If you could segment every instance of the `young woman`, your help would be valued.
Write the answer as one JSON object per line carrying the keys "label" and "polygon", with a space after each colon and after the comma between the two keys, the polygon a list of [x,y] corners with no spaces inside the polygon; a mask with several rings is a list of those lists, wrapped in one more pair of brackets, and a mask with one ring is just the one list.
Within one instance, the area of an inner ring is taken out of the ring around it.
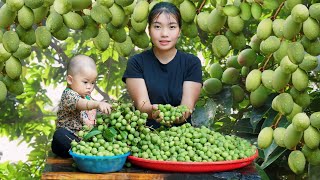
{"label": "young woman", "polygon": [[[135,105],[140,111],[148,113],[149,119],[147,125],[157,128],[161,125],[155,119],[158,113],[157,108],[158,104],[170,104],[173,106],[185,105],[191,110],[193,110],[200,93],[202,85],[202,78],[201,63],[198,57],[181,51],[176,49],[176,44],[181,32],[181,16],[178,8],[173,4],[166,2],[159,2],[154,6],[149,14],[148,20],[149,26],[149,34],[153,45],[151,49],[136,55],[129,59],[126,70],[123,76],[122,80],[126,83],[127,89]],[[183,123],[187,118],[190,123],[190,112],[183,113],[183,117],[176,121],[177,125]]]}

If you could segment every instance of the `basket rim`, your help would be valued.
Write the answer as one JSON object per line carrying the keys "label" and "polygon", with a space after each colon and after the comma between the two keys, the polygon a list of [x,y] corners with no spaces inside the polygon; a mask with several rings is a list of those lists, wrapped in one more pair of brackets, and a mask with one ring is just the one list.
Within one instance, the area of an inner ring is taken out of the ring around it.
{"label": "basket rim", "polygon": [[69,154],[74,158],[82,158],[96,160],[112,159],[115,159],[127,157],[132,153],[129,150],[127,153],[119,155],[111,156],[96,156],[92,155],[94,156],[83,155],[77,154],[73,152],[71,151],[73,150],[69,150]]}

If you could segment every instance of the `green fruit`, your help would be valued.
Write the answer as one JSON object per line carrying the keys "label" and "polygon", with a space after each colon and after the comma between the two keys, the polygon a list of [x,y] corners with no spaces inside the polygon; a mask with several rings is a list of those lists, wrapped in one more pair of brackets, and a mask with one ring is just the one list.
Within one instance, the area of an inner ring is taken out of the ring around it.
{"label": "green fruit", "polygon": [[[230,56],[226,61],[226,66],[229,67],[233,67],[237,69],[240,69],[242,66],[238,63],[237,59],[239,58],[236,56]],[[220,64],[219,66],[221,67]],[[221,69],[222,71],[222,68]]]}
{"label": "green fruit", "polygon": [[219,31],[220,31],[220,30],[224,25],[227,19],[227,16],[224,15],[223,12],[220,11],[216,9],[213,9],[210,13],[208,18],[207,25],[208,29],[210,33],[215,33]]}
{"label": "green fruit", "polygon": [[287,115],[291,113],[292,112],[294,103],[291,95],[287,93],[281,93],[274,98],[272,102],[272,108],[276,111],[277,111],[283,115]]}
{"label": "green fruit", "polygon": [[91,6],[92,2],[91,0],[70,0],[72,5],[72,9],[75,11],[80,11],[87,8]]}
{"label": "green fruit", "polygon": [[94,20],[98,23],[102,24],[109,23],[111,21],[112,17],[111,11],[106,7],[102,5],[98,4],[94,6],[93,6],[90,12],[90,14],[93,20]]}
{"label": "green fruit", "polygon": [[265,104],[266,100],[268,99],[269,91],[267,88],[262,85],[260,85],[257,89],[250,93],[250,102],[253,107],[258,108]]}
{"label": "green fruit", "polygon": [[0,30],[0,43],[2,43],[3,32],[4,31]]}
{"label": "green fruit", "polygon": [[11,54],[9,52],[8,53],[1,42],[0,44],[0,63],[4,62],[10,58]]}
{"label": "green fruit", "polygon": [[115,47],[116,49],[120,54],[121,55],[125,57],[128,57],[134,48],[134,46],[130,37],[131,36],[126,36],[126,40],[122,43],[115,42]]}
{"label": "green fruit", "polygon": [[282,127],[276,127],[278,128],[274,129],[273,133],[273,137],[276,144],[281,147],[285,147],[284,140],[285,142],[285,133],[286,129]]}
{"label": "green fruit", "polygon": [[69,29],[77,30],[82,29],[84,25],[84,21],[81,16],[77,13],[73,12],[69,12],[67,13],[62,15],[64,23]]}
{"label": "green fruit", "polygon": [[35,32],[33,28],[31,28],[28,30],[24,29],[21,25],[19,25],[16,27],[16,31],[21,41],[29,45],[33,45],[36,41]]}
{"label": "green fruit", "polygon": [[242,32],[237,34],[234,33],[229,30],[225,33],[225,35],[227,38],[232,48],[233,49],[237,50],[241,50],[245,48],[246,46],[246,38]]}
{"label": "green fruit", "polygon": [[292,149],[296,146],[297,146],[300,141],[302,137],[303,133],[304,132],[300,131],[295,130],[295,129],[291,123],[286,129],[285,134],[285,139],[284,143],[286,148],[288,149]]}
{"label": "green fruit", "polygon": [[226,16],[231,17],[238,16],[240,12],[240,8],[238,6],[232,5],[227,5],[223,7],[223,11]]}
{"label": "green fruit", "polygon": [[292,122],[292,124],[295,129],[295,130],[299,131],[303,131],[307,129],[309,127],[310,123],[309,117],[304,113],[298,113],[293,117]]}
{"label": "green fruit", "polygon": [[317,21],[314,19],[310,17],[305,21],[303,23],[303,32],[306,37],[310,40],[313,40],[317,38],[320,34],[320,27]]}
{"label": "green fruit", "polygon": [[144,20],[144,21],[137,23],[139,22],[136,22],[132,17],[131,19],[131,23],[132,27],[136,32],[140,33],[144,31],[145,31],[145,30],[147,26],[147,19]]}
{"label": "green fruit", "polygon": [[257,20],[261,17],[262,13],[262,9],[261,5],[255,2],[254,1],[251,5],[251,9],[252,17]]}
{"label": "green fruit", "polygon": [[285,20],[283,19],[275,19],[272,24],[272,28],[274,33],[278,38],[282,38],[283,36],[283,27]]}
{"label": "green fruit", "polygon": [[147,32],[138,33],[133,29],[132,28],[129,32],[129,35],[133,43],[134,44],[138,47],[143,49],[149,47],[150,40],[147,34],[145,33]]}
{"label": "green fruit", "polygon": [[244,20],[242,20],[240,16],[233,16],[235,17],[229,16],[227,20],[228,26],[230,31],[231,31],[236,34],[242,32],[242,31],[244,27]]}
{"label": "green fruit", "polygon": [[[105,7],[109,8],[114,4],[114,0],[97,0],[96,2],[101,5],[105,6]],[[130,1],[132,0],[128,0]]]}
{"label": "green fruit", "polygon": [[1,81],[0,82],[0,102],[1,102],[5,101],[7,94],[7,89],[5,84]]}
{"label": "green fruit", "polygon": [[46,26],[48,30],[52,33],[59,31],[60,29],[63,25],[63,19],[61,15],[55,12],[52,12],[47,18],[46,22]]}
{"label": "green fruit", "polygon": [[275,71],[271,70],[267,69],[269,70],[264,70],[261,75],[261,80],[263,85],[267,88],[271,90],[273,89],[272,86],[272,80],[274,72]]}
{"label": "green fruit", "polygon": [[93,42],[96,48],[101,51],[105,51],[109,46],[110,41],[110,37],[109,34],[106,29],[102,28],[100,28],[99,31],[98,35],[94,38],[93,37]]}
{"label": "green fruit", "polygon": [[309,79],[307,73],[299,68],[292,74],[292,83],[295,88],[299,91],[301,91],[305,90],[308,86]]}
{"label": "green fruit", "polygon": [[238,63],[242,66],[250,67],[256,60],[257,56],[254,50],[250,49],[245,49],[241,51],[238,56]]}
{"label": "green fruit", "polygon": [[22,66],[20,61],[16,58],[12,56],[6,61],[5,70],[6,70],[7,76],[14,80],[19,78],[22,72]]}
{"label": "green fruit", "polygon": [[260,86],[261,82],[261,76],[262,74],[260,70],[256,69],[253,70],[247,75],[245,84],[247,91],[252,92],[254,91]]}
{"label": "green fruit", "polygon": [[44,49],[50,46],[52,36],[51,35],[51,34],[47,29],[45,26],[40,26],[35,30],[36,42],[37,46],[43,49]]}
{"label": "green fruit", "polygon": [[303,108],[305,108],[309,106],[310,104],[310,95],[306,92],[308,91],[306,91],[302,93],[294,99],[295,103],[296,103]]}
{"label": "green fruit", "polygon": [[[303,44],[305,51],[311,55],[316,56],[320,55],[320,40],[318,39],[313,40],[315,41],[306,40],[308,38],[303,38],[301,42]],[[303,42],[304,40],[305,42]],[[305,41],[309,41],[307,42]]]}
{"label": "green fruit", "polygon": [[181,12],[181,16],[182,20],[189,23],[193,22],[196,15],[196,8],[193,2],[192,2],[188,0],[185,0],[180,4],[179,9],[183,10],[179,12]]}
{"label": "green fruit", "polygon": [[314,150],[313,150],[310,155],[309,158],[308,162],[313,165],[318,166],[320,165],[320,150],[319,148]]}
{"label": "green fruit", "polygon": [[269,18],[265,18],[267,19],[263,19],[258,25],[257,29],[257,33],[256,33],[258,38],[262,40],[265,40],[266,39],[271,35],[272,31],[272,20]]}
{"label": "green fruit", "polygon": [[280,45],[280,40],[275,36],[269,36],[269,37],[261,42],[260,47],[260,52],[264,53],[263,54],[267,55],[271,54],[279,49]]}
{"label": "green fruit", "polygon": [[91,17],[92,16],[84,15],[86,16],[82,16],[82,17],[84,21],[84,29],[82,31],[81,37],[83,40],[87,40],[91,38],[93,38],[97,36],[99,32],[98,25]]}
{"label": "green fruit", "polygon": [[113,23],[109,23],[106,28],[111,38],[116,42],[121,43],[125,41],[127,36],[126,33],[125,29],[123,28],[116,28],[116,27],[111,24]]}
{"label": "green fruit", "polygon": [[279,1],[268,0],[264,0],[262,6],[264,9],[274,10],[278,8],[279,6]]}
{"label": "green fruit", "polygon": [[26,58],[30,56],[32,49],[33,48],[29,45],[22,42],[21,43],[20,41],[18,50],[14,53],[13,52],[13,56],[21,60]]}
{"label": "green fruit", "polygon": [[209,15],[210,15],[208,11],[202,11],[204,12],[200,12],[197,16],[197,24],[202,31],[209,32],[208,27],[208,21]]}
{"label": "green fruit", "polygon": [[8,9],[9,7],[11,11],[18,11],[22,8],[24,4],[24,0],[7,0],[6,3],[8,7]]}
{"label": "green fruit", "polygon": [[233,99],[234,102],[238,103],[244,100],[245,94],[243,89],[238,85],[232,85],[231,87],[231,91]]}
{"label": "green fruit", "polygon": [[291,62],[288,56],[286,56],[281,60],[280,65],[280,66],[284,73],[290,74],[296,71],[298,67],[299,66]]}
{"label": "green fruit", "polygon": [[314,126],[309,126],[304,132],[304,139],[305,145],[306,145],[311,149],[315,149],[319,147],[320,141],[320,137],[319,130],[313,127]]}
{"label": "green fruit", "polygon": [[0,24],[0,28],[6,28],[11,25],[14,21],[17,15],[17,12],[15,11],[11,11],[9,7],[5,4],[3,4],[0,9],[0,20],[1,18]]}
{"label": "green fruit", "polygon": [[293,39],[300,31],[302,26],[302,23],[298,23],[293,20],[291,15],[289,15],[285,21],[283,27],[283,34],[284,38],[288,39],[289,40]]}
{"label": "green fruit", "polygon": [[244,1],[242,3],[241,1],[240,8],[241,9],[240,16],[241,18],[246,21],[250,19],[251,17],[251,8],[250,4]]}
{"label": "green fruit", "polygon": [[288,48],[287,53],[289,58],[292,62],[296,64],[300,64],[304,58],[304,53],[305,51],[303,45],[299,42],[290,42]]}
{"label": "green fruit", "polygon": [[273,129],[270,127],[266,127],[264,128],[263,128],[260,132],[258,136],[257,143],[258,141],[258,147],[262,149],[265,149],[271,145],[273,138]]}
{"label": "green fruit", "polygon": [[[133,12],[132,17],[137,22],[141,22],[145,20],[147,18],[149,10],[149,5],[148,1],[142,0],[138,2],[135,7]],[[193,12],[188,12],[191,13]]]}
{"label": "green fruit", "polygon": [[41,23],[45,18],[47,15],[49,11],[49,7],[47,7],[41,6],[41,7],[34,9],[33,8],[34,19],[34,23]]}
{"label": "green fruit", "polygon": [[298,4],[302,4],[303,3],[302,0],[289,0],[285,1],[284,7],[290,12],[291,12],[294,7]]}
{"label": "green fruit", "polygon": [[258,53],[260,52],[260,45],[261,41],[256,34],[253,36],[252,35],[249,45],[252,49],[253,50]]}
{"label": "green fruit", "polygon": [[29,8],[25,6],[23,6],[18,12],[18,21],[21,26],[26,29],[28,29],[33,25],[34,21],[34,15],[33,11]]}
{"label": "green fruit", "polygon": [[309,8],[309,12],[310,16],[311,17],[319,21],[320,21],[320,3],[316,3],[312,4]]}
{"label": "green fruit", "polygon": [[277,67],[275,71],[274,72],[272,79],[272,86],[275,91],[279,91],[286,87],[289,82],[291,78],[291,74],[288,74],[284,72],[281,68],[282,67]]}
{"label": "green fruit", "polygon": [[43,6],[46,7],[50,7],[52,4],[53,6],[54,0],[44,0]]}
{"label": "green fruit", "polygon": [[241,69],[241,75],[242,77],[246,77],[249,73],[250,71],[249,67],[243,66]]}
{"label": "green fruit", "polygon": [[298,23],[302,23],[306,20],[308,19],[309,15],[309,11],[307,7],[305,5],[301,4],[298,4],[292,9],[291,14],[293,20]]}
{"label": "green fruit", "polygon": [[35,9],[41,7],[43,5],[44,1],[45,0],[24,0],[25,7],[26,6],[27,6],[31,8],[31,9]]}
{"label": "green fruit", "polygon": [[292,112],[288,115],[286,117],[289,122],[291,122],[294,116],[297,114],[302,112],[302,107],[298,105],[295,103],[294,103],[293,107]]}
{"label": "green fruit", "polygon": [[320,129],[320,112],[315,112],[311,114],[310,117],[310,122],[312,126],[318,129]]}
{"label": "green fruit", "polygon": [[51,34],[57,39],[60,40],[64,40],[68,38],[69,34],[69,29],[64,25],[63,25],[60,30],[57,31]]}
{"label": "green fruit", "polygon": [[213,53],[216,57],[220,58],[224,57],[228,54],[230,49],[230,45],[228,39],[223,35],[217,35],[219,36],[215,36],[212,42],[212,47]]}
{"label": "green fruit", "polygon": [[198,36],[198,30],[195,22],[187,23],[189,22],[183,22],[182,25],[182,34],[190,38],[194,38]]}
{"label": "green fruit", "polygon": [[7,31],[3,34],[2,41],[3,45],[7,52],[12,53],[13,53],[18,49],[20,40],[18,34],[14,31],[9,30],[11,31]]}
{"label": "green fruit", "polygon": [[205,92],[209,95],[213,95],[219,93],[222,89],[222,84],[220,80],[216,78],[210,78],[206,80],[205,80],[203,84],[203,88]]}
{"label": "green fruit", "polygon": [[220,64],[218,63],[214,63],[211,65],[210,66],[208,70],[208,74],[209,73],[211,78],[214,78],[221,79],[223,72],[223,70]]}
{"label": "green fruit", "polygon": [[72,9],[72,1],[70,0],[55,0],[53,4],[53,7],[56,12],[60,14],[65,14],[71,11]]}
{"label": "green fruit", "polygon": [[112,17],[111,24],[116,27],[121,27],[125,20],[125,16],[126,18],[124,11],[122,7],[115,3],[109,8],[109,9],[112,15]]}
{"label": "green fruit", "polygon": [[228,68],[223,72],[222,77],[221,79],[223,83],[233,85],[231,84],[236,84],[238,81],[240,76],[239,72],[240,71],[232,67],[230,67]]}
{"label": "green fruit", "polygon": [[281,60],[286,56],[287,56],[287,51],[289,44],[289,42],[285,40],[283,41],[282,41],[278,50],[273,53],[273,57],[274,57],[276,63],[279,64],[280,64]]}
{"label": "green fruit", "polygon": [[291,170],[296,174],[302,174],[304,172],[306,161],[304,154],[301,151],[297,150],[296,150],[291,152],[288,158],[288,164]]}
{"label": "green fruit", "polygon": [[299,68],[301,68],[303,70],[307,71],[311,71],[315,69],[318,65],[318,60],[316,56],[312,56],[306,53],[305,54],[303,61],[299,64]]}
{"label": "green fruit", "polygon": [[134,1],[135,0],[115,0],[115,4],[116,3],[121,6],[123,7],[131,5]]}
{"label": "green fruit", "polygon": [[8,91],[15,95],[19,95],[23,93],[24,91],[24,89],[22,81],[19,79],[17,80],[15,80],[11,81],[10,85],[8,87]]}

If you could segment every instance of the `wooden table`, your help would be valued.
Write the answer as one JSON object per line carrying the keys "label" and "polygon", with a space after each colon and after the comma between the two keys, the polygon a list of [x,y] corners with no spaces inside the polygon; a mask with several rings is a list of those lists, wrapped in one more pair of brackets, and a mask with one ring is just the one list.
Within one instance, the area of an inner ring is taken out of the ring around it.
{"label": "wooden table", "polygon": [[94,174],[82,172],[77,169],[73,164],[73,158],[65,159],[54,157],[48,157],[41,179],[47,180],[50,179],[84,179],[88,180],[97,179],[106,179],[110,180],[117,179],[124,180],[128,179],[141,180],[147,180],[151,179],[160,180],[164,179],[169,180],[180,180],[178,179],[187,180],[207,180],[212,179],[225,180],[229,179],[234,180],[243,179],[250,180],[254,180],[261,179],[255,167],[254,163],[242,168],[231,171],[210,173],[181,173],[163,172],[145,169],[134,166],[129,168],[125,167],[120,171],[111,173],[99,174]]}

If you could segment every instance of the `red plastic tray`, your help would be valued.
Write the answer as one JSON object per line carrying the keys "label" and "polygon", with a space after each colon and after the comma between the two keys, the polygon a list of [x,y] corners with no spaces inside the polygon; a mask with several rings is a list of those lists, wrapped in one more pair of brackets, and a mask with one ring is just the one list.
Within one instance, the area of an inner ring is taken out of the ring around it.
{"label": "red plastic tray", "polygon": [[226,171],[240,168],[249,165],[254,159],[258,157],[258,149],[255,154],[247,158],[236,160],[223,161],[209,162],[180,162],[166,161],[152,160],[140,158],[133,156],[128,156],[129,161],[133,164],[141,167],[149,169],[162,171],[177,172],[187,172],[192,173],[209,172],[213,172]]}

